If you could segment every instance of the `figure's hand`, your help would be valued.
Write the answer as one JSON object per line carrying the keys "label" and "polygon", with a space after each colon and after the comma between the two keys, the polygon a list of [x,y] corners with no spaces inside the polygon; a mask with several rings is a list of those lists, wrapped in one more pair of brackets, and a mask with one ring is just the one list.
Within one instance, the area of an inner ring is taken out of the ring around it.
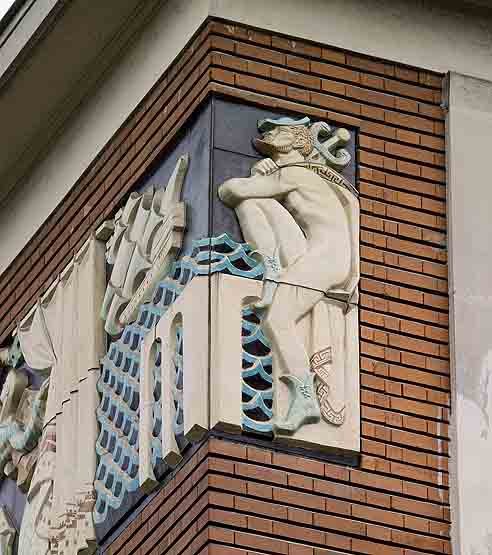
{"label": "figure's hand", "polygon": [[266,158],[256,163],[251,169],[251,176],[258,175],[269,175],[277,170],[278,170],[278,165],[270,158]]}
{"label": "figure's hand", "polygon": [[239,201],[234,193],[234,185],[235,179],[229,179],[220,186],[218,190],[218,195],[221,201],[229,207],[234,208],[239,202]]}

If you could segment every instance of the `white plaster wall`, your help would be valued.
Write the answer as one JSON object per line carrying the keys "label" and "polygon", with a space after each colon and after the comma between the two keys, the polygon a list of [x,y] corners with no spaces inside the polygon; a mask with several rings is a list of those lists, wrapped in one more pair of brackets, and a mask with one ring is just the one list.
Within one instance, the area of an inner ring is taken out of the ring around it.
{"label": "white plaster wall", "polygon": [[[297,0],[168,0],[137,42],[125,55],[110,77],[72,120],[47,157],[0,207],[0,273],[6,268],[69,190],[92,159],[143,97],[209,14],[373,55],[444,72],[452,70],[492,80],[492,17],[474,16],[469,8],[463,8],[433,8],[434,2],[417,0],[305,0],[301,3]],[[445,7],[450,3],[440,2]]]}
{"label": "white plaster wall", "polygon": [[96,155],[158,79],[188,41],[199,25],[207,17],[207,2],[200,0],[168,0],[158,14],[123,58],[112,74],[93,97],[89,99],[71,121],[50,152],[23,184],[13,191],[0,207],[0,274],[4,271],[74,184]]}
{"label": "white plaster wall", "polygon": [[452,335],[453,409],[453,441],[451,447],[452,479],[452,512],[454,553],[462,555],[490,555],[492,551],[492,297],[491,289],[492,281],[492,183],[490,171],[490,153],[492,149],[492,82],[479,80],[453,73],[450,77],[450,86],[448,123],[448,196],[451,316]]}

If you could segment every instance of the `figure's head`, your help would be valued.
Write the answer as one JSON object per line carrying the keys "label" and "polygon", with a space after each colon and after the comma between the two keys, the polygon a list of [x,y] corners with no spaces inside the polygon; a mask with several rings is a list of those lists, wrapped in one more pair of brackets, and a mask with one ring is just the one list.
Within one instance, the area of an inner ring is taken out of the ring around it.
{"label": "figure's head", "polygon": [[305,157],[311,153],[314,147],[314,139],[307,126],[309,120],[307,117],[297,121],[290,118],[280,118],[276,120],[270,119],[259,121],[258,128],[262,134],[262,138],[254,140],[254,147],[261,153],[267,156],[284,153],[288,153],[293,150],[297,150]]}

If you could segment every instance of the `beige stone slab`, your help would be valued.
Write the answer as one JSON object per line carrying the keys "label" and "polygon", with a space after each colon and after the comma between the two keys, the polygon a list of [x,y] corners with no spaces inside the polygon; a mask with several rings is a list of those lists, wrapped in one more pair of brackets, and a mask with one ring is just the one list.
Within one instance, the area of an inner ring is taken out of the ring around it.
{"label": "beige stone slab", "polygon": [[214,274],[211,279],[211,350],[210,428],[216,427],[236,432],[241,430],[242,412],[242,346],[241,342],[242,318],[242,310],[247,304],[259,299],[261,295],[262,282],[255,280],[222,274]]}

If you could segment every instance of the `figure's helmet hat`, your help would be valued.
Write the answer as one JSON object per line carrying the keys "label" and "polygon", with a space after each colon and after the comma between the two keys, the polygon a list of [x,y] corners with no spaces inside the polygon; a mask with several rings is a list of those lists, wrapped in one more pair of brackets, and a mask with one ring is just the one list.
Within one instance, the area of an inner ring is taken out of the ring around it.
{"label": "figure's helmet hat", "polygon": [[264,133],[269,131],[276,127],[281,126],[286,126],[291,127],[300,125],[304,126],[308,126],[310,124],[310,120],[307,116],[300,119],[296,119],[288,117],[280,117],[278,118],[266,118],[258,121],[258,129],[260,133]]}
{"label": "figure's helmet hat", "polygon": [[328,166],[339,171],[344,169],[351,162],[351,154],[344,148],[351,139],[351,134],[346,128],[335,128],[324,122],[317,122],[311,123],[311,119],[307,116],[297,119],[285,116],[277,118],[266,118],[258,121],[258,131],[263,134],[277,127],[285,126],[293,128],[298,127],[304,127],[308,129],[310,133],[310,147],[304,152],[306,159],[312,162]]}

